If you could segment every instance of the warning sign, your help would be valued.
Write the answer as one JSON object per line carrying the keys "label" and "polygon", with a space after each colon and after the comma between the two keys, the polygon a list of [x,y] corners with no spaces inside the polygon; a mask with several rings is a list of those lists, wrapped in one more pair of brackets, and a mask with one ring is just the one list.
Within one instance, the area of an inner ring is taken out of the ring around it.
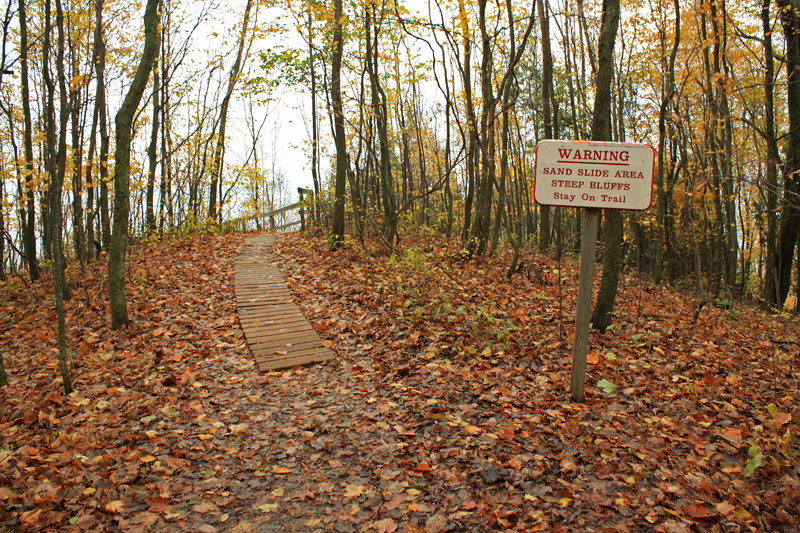
{"label": "warning sign", "polygon": [[582,141],[544,140],[537,145],[535,156],[535,173],[534,198],[538,204],[582,208],[597,208],[631,210],[646,210],[651,205],[656,150],[646,144]]}

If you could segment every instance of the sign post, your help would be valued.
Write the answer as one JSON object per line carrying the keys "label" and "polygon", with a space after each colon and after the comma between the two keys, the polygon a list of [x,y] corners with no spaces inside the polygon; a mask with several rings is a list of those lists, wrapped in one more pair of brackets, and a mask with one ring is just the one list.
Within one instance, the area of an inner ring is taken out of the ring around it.
{"label": "sign post", "polygon": [[570,390],[573,401],[579,402],[583,400],[593,286],[596,240],[600,209],[645,210],[651,205],[655,157],[655,151],[650,145],[628,143],[546,140],[539,143],[536,147],[534,197],[538,204],[585,209],[581,243],[581,256]]}

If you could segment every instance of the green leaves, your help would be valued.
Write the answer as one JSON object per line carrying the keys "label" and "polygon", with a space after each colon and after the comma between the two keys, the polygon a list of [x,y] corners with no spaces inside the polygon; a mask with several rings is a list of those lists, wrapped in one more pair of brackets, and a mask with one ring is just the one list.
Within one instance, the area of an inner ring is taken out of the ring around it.
{"label": "green leaves", "polygon": [[743,473],[744,477],[751,477],[757,468],[761,466],[763,457],[760,446],[756,445],[751,445],[748,450],[748,454],[749,458],[746,463]]}
{"label": "green leaves", "polygon": [[603,379],[598,380],[596,384],[598,388],[602,390],[607,394],[612,394],[616,390],[617,386],[613,383],[603,378]]}

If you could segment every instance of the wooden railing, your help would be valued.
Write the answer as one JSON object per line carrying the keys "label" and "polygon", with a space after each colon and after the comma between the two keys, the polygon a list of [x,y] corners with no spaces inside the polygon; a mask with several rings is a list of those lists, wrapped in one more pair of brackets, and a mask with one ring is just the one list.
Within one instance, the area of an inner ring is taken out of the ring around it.
{"label": "wooden railing", "polygon": [[[304,199],[305,195],[313,199],[313,190],[302,188],[298,188],[300,201],[274,210],[259,212],[255,214],[237,218],[229,223],[232,228],[239,231],[246,231],[250,228],[248,223],[255,220],[261,224],[257,223],[257,227],[265,227],[274,231],[284,231],[299,225],[302,232],[306,229],[306,211],[308,207]],[[291,221],[278,226],[275,218],[295,210],[299,210],[299,220]]]}

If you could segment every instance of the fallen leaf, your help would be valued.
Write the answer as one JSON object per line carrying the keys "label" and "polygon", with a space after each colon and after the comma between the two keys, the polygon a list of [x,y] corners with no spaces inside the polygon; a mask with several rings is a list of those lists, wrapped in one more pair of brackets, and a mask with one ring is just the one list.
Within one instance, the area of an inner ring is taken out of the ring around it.
{"label": "fallen leaf", "polygon": [[724,438],[737,445],[741,443],[742,439],[742,432],[740,429],[729,426],[730,427],[723,428],[721,432]]}
{"label": "fallen leaf", "polygon": [[212,503],[204,501],[199,504],[193,506],[192,511],[202,514],[217,510],[217,506]]}
{"label": "fallen leaf", "polygon": [[365,487],[360,485],[350,484],[346,486],[345,493],[346,498],[355,498],[360,496],[365,492]]}
{"label": "fallen leaf", "polygon": [[106,503],[104,507],[106,511],[113,513],[119,513],[123,511],[124,505],[123,501],[119,500],[114,500]]}
{"label": "fallen leaf", "polygon": [[712,511],[705,507],[701,505],[691,504],[683,508],[684,512],[691,518],[697,520],[705,520],[710,519],[716,516]]}
{"label": "fallen leaf", "polygon": [[373,527],[377,533],[394,533],[397,529],[397,523],[393,519],[389,518],[385,518],[373,524]]}
{"label": "fallen leaf", "polygon": [[150,510],[155,513],[161,513],[165,511],[169,508],[169,500],[161,496],[156,496],[145,499],[145,502],[150,506]]}

